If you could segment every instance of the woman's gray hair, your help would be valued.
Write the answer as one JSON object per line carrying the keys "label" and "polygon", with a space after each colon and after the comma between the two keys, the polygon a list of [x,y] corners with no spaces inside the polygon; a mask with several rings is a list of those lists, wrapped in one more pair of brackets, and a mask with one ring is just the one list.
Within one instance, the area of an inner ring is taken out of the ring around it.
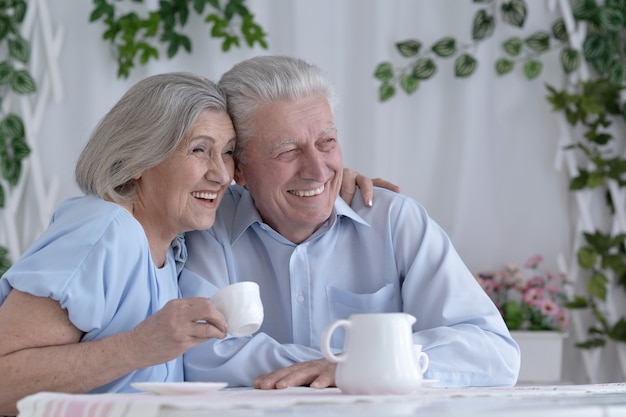
{"label": "woman's gray hair", "polygon": [[262,105],[282,100],[301,98],[320,93],[326,97],[333,113],[337,99],[334,87],[328,76],[317,67],[297,58],[285,56],[258,56],[238,63],[223,75],[218,84],[227,95],[229,111],[237,134],[236,159],[245,163],[244,146],[249,137],[254,135],[253,113]]}
{"label": "woman's gray hair", "polygon": [[101,120],[93,132],[78,160],[75,171],[76,181],[83,192],[119,203],[130,203],[136,196],[135,178],[147,170],[161,163],[175,151],[199,116],[203,111],[227,112],[227,102],[224,94],[215,83],[203,77],[185,72],[173,72],[148,77],[132,86]]}

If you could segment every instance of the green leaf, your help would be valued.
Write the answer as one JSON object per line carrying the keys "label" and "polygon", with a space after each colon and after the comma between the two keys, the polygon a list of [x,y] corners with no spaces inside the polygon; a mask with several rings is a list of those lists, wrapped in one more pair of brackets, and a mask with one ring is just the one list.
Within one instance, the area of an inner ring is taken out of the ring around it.
{"label": "green leaf", "polygon": [[4,61],[0,62],[0,85],[4,85],[10,83],[14,73],[14,69],[8,61]]}
{"label": "green leaf", "polygon": [[[5,206],[5,193],[4,188],[1,183],[0,186],[0,208],[6,207]],[[1,157],[0,159],[1,161]]]}
{"label": "green leaf", "polygon": [[581,247],[577,253],[577,257],[579,265],[584,269],[589,269],[593,268],[596,264],[598,260],[598,256],[597,252],[593,249],[588,247]]}
{"label": "green leaf", "polygon": [[575,296],[572,300],[564,304],[565,308],[570,309],[579,309],[586,308],[590,305],[585,297],[577,296]]}
{"label": "green leaf", "polygon": [[14,72],[14,73],[12,78],[10,82],[11,87],[13,91],[19,94],[28,94],[32,93],[36,90],[36,86],[34,81],[32,77],[28,71],[24,70],[18,70]]}
{"label": "green leaf", "polygon": [[15,137],[12,142],[12,146],[14,154],[14,158],[19,160],[23,160],[27,156],[30,154],[30,148],[26,142],[23,137]]}
{"label": "green leaf", "polygon": [[[601,26],[608,32],[618,32],[622,27],[624,23],[624,17],[622,13],[619,9],[612,7],[608,6],[606,7],[601,7],[599,10],[599,21]],[[623,8],[625,6],[619,6]]]}
{"label": "green leaf", "polygon": [[616,62],[616,65],[611,66],[608,76],[609,74],[610,83],[615,86],[621,86],[621,85],[625,78],[625,71],[624,67],[620,62]]}
{"label": "green leaf", "polygon": [[610,330],[608,335],[611,339],[622,342],[626,342],[626,321],[622,316],[618,321]]}
{"label": "green leaf", "polygon": [[544,52],[549,49],[550,37],[549,33],[541,31],[533,34],[527,38],[525,40],[526,45],[533,50],[537,52]]}
{"label": "green leaf", "polygon": [[21,161],[15,159],[2,157],[1,172],[2,176],[10,185],[15,186],[19,179],[21,172]]}
{"label": "green leaf", "polygon": [[477,67],[477,60],[469,54],[461,54],[455,61],[455,75],[458,77],[467,77],[474,73]]}
{"label": "green leaf", "polygon": [[392,80],[394,75],[392,63],[388,62],[381,62],[377,67],[374,74],[375,78],[385,82]]}
{"label": "green leaf", "polygon": [[505,22],[513,26],[521,28],[524,26],[525,20],[527,16],[527,9],[525,1],[521,0],[514,0],[502,4],[501,9],[502,17]]}
{"label": "green leaf", "polygon": [[472,40],[482,40],[492,35],[495,27],[495,23],[493,15],[488,14],[486,9],[481,9],[476,12],[474,17],[472,31]]}
{"label": "green leaf", "polygon": [[26,40],[21,37],[18,37],[9,41],[9,53],[11,57],[22,63],[27,64],[29,60],[30,56],[30,45]]}
{"label": "green leaf", "polygon": [[249,47],[253,47],[255,42],[259,43],[259,45],[265,49],[267,49],[267,43],[265,40],[266,35],[263,30],[261,26],[253,21],[254,15],[249,14],[243,18],[241,29],[244,36]]}
{"label": "green leaf", "polygon": [[605,234],[599,231],[592,233],[583,233],[584,236],[588,244],[600,254],[605,254],[609,252],[613,248],[614,244],[613,239],[610,234]]}
{"label": "green leaf", "polygon": [[438,41],[433,45],[431,49],[437,56],[442,57],[448,57],[456,53],[456,39],[449,37],[444,37]]}
{"label": "green leaf", "polygon": [[521,307],[519,303],[513,300],[509,300],[504,304],[502,308],[503,312],[503,316],[508,329],[513,330],[519,329],[521,327],[523,320],[523,316]]}
{"label": "green leaf", "polygon": [[561,18],[556,20],[553,24],[551,28],[553,36],[558,40],[562,42],[568,42],[569,38],[564,20]]}
{"label": "green leaf", "polygon": [[587,180],[587,187],[591,189],[605,185],[604,184],[605,179],[602,172],[596,172],[598,171],[594,172],[590,172],[588,177]]}
{"label": "green leaf", "polygon": [[503,58],[497,60],[495,65],[496,73],[499,75],[504,75],[510,72],[511,72],[514,67],[514,62],[510,60]]}
{"label": "green leaf", "polygon": [[0,123],[0,135],[6,138],[25,138],[25,129],[23,123],[21,119],[18,115],[14,114],[8,114]]}
{"label": "green leaf", "polygon": [[587,34],[583,42],[583,51],[585,58],[589,61],[593,61],[601,58],[607,55],[607,47],[605,37],[597,34]]}
{"label": "green leaf", "polygon": [[400,54],[404,57],[412,57],[418,54],[422,44],[419,40],[413,39],[408,40],[396,43],[396,47]]}
{"label": "green leaf", "polygon": [[379,100],[382,102],[386,101],[393,97],[395,94],[395,87],[389,83],[385,82],[383,82],[379,89]]}
{"label": "green leaf", "polygon": [[570,184],[569,189],[572,191],[581,190],[585,188],[587,183],[587,179],[588,175],[586,171],[581,171],[578,176],[574,177],[570,182]]}
{"label": "green leaf", "polygon": [[574,16],[576,20],[585,20],[587,21],[595,19],[599,12],[599,8],[595,1],[576,1],[574,5],[572,10]]}
{"label": "green leaf", "polygon": [[605,339],[599,338],[593,338],[581,343],[577,343],[575,346],[582,349],[589,349],[596,348],[604,346],[606,343]]}
{"label": "green leaf", "polygon": [[400,78],[400,85],[404,91],[408,94],[411,94],[415,92],[419,86],[419,80],[411,74],[403,74]]}
{"label": "green leaf", "polygon": [[606,300],[607,289],[606,287],[608,280],[605,275],[599,272],[595,272],[592,276],[587,283],[587,290],[588,294],[601,300],[604,301]]}
{"label": "green leaf", "polygon": [[505,52],[509,55],[515,57],[519,55],[522,49],[523,43],[521,39],[517,37],[512,37],[505,41],[502,45]]}
{"label": "green leaf", "polygon": [[576,70],[580,67],[580,55],[578,51],[572,48],[566,47],[561,52],[561,61],[562,67],[565,73],[569,74]]}
{"label": "green leaf", "polygon": [[413,76],[420,80],[427,80],[435,74],[437,69],[436,65],[432,59],[428,58],[422,58],[417,61],[413,69]]}
{"label": "green leaf", "polygon": [[543,64],[541,62],[534,60],[529,60],[531,61],[527,61],[524,65],[524,72],[526,76],[529,80],[535,79],[541,73],[542,67]]}
{"label": "green leaf", "polygon": [[11,30],[12,26],[10,19],[6,16],[2,14],[0,14],[0,41],[4,40],[7,36]]}
{"label": "green leaf", "polygon": [[614,272],[615,276],[621,276],[626,271],[626,267],[624,263],[624,259],[620,255],[616,254],[603,256],[601,264],[603,269],[609,269]]}
{"label": "green leaf", "polygon": [[[6,248],[0,247],[0,279],[1,279],[5,272],[10,268],[11,264],[11,263],[8,257],[8,252]],[[3,194],[2,187],[0,187],[0,203],[2,203],[1,207],[3,207]]]}
{"label": "green leaf", "polygon": [[21,24],[23,21],[25,17],[27,10],[27,5],[25,1],[23,0],[15,0],[14,3],[13,21],[19,24]]}

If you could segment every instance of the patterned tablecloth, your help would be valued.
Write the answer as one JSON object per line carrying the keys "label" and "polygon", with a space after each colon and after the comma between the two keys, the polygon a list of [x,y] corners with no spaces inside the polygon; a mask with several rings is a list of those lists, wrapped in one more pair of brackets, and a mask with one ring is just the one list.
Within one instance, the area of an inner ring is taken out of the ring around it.
{"label": "patterned tablecloth", "polygon": [[606,394],[626,393],[626,383],[612,383],[608,384],[541,386],[529,386],[506,388],[423,388],[410,395],[345,395],[335,388],[318,390],[304,387],[265,391],[250,389],[226,389],[203,394],[185,395],[157,395],[145,393],[133,394],[70,394],[43,392],[26,397],[18,402],[19,417],[127,417],[131,416],[158,417],[163,410],[205,410],[207,415],[220,415],[219,411],[239,409],[279,409],[283,407],[322,405],[327,404],[342,405],[354,403],[369,404],[394,403],[424,403],[444,399],[483,397],[512,397],[519,398],[530,397],[535,398],[557,396],[562,398],[575,397],[583,397]]}

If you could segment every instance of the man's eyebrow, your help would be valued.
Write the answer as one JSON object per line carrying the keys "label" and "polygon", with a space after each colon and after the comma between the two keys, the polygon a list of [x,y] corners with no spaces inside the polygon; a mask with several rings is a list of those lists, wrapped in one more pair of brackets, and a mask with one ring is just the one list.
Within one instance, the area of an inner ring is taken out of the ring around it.
{"label": "man's eyebrow", "polygon": [[318,134],[318,138],[324,137],[326,135],[332,131],[337,132],[337,128],[333,125],[331,126],[330,126]]}
{"label": "man's eyebrow", "polygon": [[274,151],[289,145],[296,144],[298,144],[300,141],[296,138],[293,138],[282,141],[274,145],[271,150]]}

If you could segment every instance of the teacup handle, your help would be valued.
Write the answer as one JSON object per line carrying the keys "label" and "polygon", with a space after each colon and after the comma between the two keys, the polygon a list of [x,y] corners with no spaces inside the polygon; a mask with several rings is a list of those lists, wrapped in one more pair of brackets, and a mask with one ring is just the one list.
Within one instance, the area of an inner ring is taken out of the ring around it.
{"label": "teacup handle", "polygon": [[343,362],[346,360],[346,355],[345,353],[340,356],[336,355],[331,352],[330,345],[330,340],[333,332],[339,327],[344,327],[347,331],[350,326],[350,320],[337,320],[328,325],[324,331],[322,335],[321,342],[321,351],[324,356],[328,361],[336,363]]}
{"label": "teacup handle", "polygon": [[415,352],[417,356],[417,362],[419,367],[422,374],[425,373],[428,368],[429,364],[429,358],[427,354],[425,352],[421,351],[421,346],[415,345]]}

